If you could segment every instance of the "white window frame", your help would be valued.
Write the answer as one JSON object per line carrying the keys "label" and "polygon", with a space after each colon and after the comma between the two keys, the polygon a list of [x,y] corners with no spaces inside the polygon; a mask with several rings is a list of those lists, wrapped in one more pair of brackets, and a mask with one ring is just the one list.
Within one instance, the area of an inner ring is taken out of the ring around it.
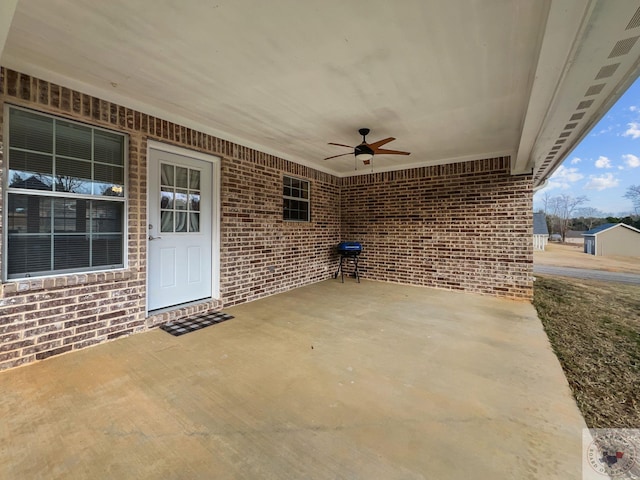
{"label": "white window frame", "polygon": [[[283,189],[286,185],[285,184],[286,179],[295,180],[306,183],[307,187],[308,194],[308,198],[305,198],[289,196],[283,194],[283,211],[282,215],[283,221],[288,222],[298,222],[307,223],[311,221],[311,183],[309,180],[303,179],[289,175],[283,175],[282,183]],[[307,219],[293,219],[285,218],[285,213],[284,200],[288,200],[299,201],[307,203]]]}
{"label": "white window frame", "polygon": [[[5,103],[3,111],[3,141],[0,145],[3,149],[3,164],[2,199],[4,207],[2,214],[2,270],[1,274],[2,282],[12,282],[26,279],[54,277],[80,273],[95,273],[109,271],[124,270],[128,268],[128,218],[129,204],[128,200],[129,188],[128,168],[129,164],[129,137],[125,132],[99,127],[89,123],[16,105]],[[106,201],[119,202],[123,203],[122,252],[122,266],[113,267],[103,266],[60,270],[34,275],[24,274],[16,274],[9,277],[8,270],[8,245],[9,241],[8,216],[8,198],[10,193],[37,196],[48,198],[66,198],[83,200]],[[123,136],[123,147],[124,193],[123,197],[109,197],[63,192],[9,188],[9,170],[10,156],[9,152],[10,110],[19,110],[65,122],[76,124],[96,130]]]}

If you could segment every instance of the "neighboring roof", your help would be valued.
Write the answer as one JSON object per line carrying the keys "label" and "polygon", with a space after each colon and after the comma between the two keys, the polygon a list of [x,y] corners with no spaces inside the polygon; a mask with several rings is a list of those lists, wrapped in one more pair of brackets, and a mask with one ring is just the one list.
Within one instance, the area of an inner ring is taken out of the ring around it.
{"label": "neighboring roof", "polygon": [[637,77],[640,64],[640,27],[638,2],[603,0],[376,2],[282,0],[275,2],[244,0],[172,2],[63,0],[4,0],[0,25],[0,57],[4,67],[73,89],[341,177],[368,173],[368,169],[354,170],[353,149],[327,144],[331,142],[352,146],[360,143],[359,128],[370,128],[369,142],[397,136],[386,148],[412,152],[409,156],[375,155],[375,171],[396,170],[510,155],[512,173],[533,175],[534,187],[543,183]]}
{"label": "neighboring roof", "polygon": [[546,215],[542,212],[538,213],[533,213],[533,235],[547,235],[549,234],[546,221]]}
{"label": "neighboring roof", "polygon": [[565,234],[565,238],[582,238],[582,236],[585,232],[586,231],[567,230]]}
{"label": "neighboring roof", "polygon": [[625,224],[621,223],[608,223],[595,227],[583,233],[584,236],[593,236],[615,227],[621,226],[629,229],[638,233],[640,233],[640,230]]}

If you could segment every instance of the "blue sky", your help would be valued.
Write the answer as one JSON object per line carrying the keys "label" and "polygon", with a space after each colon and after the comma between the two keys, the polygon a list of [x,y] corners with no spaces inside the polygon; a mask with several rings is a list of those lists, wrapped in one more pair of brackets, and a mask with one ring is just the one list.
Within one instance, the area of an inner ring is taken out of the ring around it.
{"label": "blue sky", "polygon": [[590,200],[585,206],[594,207],[606,214],[617,216],[630,214],[633,209],[631,201],[623,197],[629,185],[640,185],[640,78],[625,93],[611,109],[571,153],[554,173],[545,188],[537,192],[534,197],[534,210],[541,208],[540,198],[546,191],[551,195],[567,194],[575,197],[586,195]]}

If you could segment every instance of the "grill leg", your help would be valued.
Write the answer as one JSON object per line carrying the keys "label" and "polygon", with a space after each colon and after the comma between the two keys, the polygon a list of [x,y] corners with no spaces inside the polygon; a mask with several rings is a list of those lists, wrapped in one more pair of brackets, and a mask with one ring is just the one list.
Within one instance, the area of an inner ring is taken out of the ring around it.
{"label": "grill leg", "polygon": [[345,253],[347,254],[341,254],[338,268],[334,274],[334,279],[341,275],[341,282],[344,283],[344,262],[349,262],[349,260],[353,261],[354,265],[354,271],[353,275],[357,280],[358,284],[360,281],[358,266],[358,255],[351,254]]}
{"label": "grill leg", "polygon": [[354,270],[354,275],[357,280],[358,283],[360,283],[359,273],[358,268],[358,257],[356,254],[353,258],[355,267]]}
{"label": "grill leg", "polygon": [[343,254],[342,256],[341,254],[338,268],[334,274],[333,278],[335,279],[339,276],[338,275],[342,274],[342,283],[344,283],[343,263],[344,258],[345,258]]}

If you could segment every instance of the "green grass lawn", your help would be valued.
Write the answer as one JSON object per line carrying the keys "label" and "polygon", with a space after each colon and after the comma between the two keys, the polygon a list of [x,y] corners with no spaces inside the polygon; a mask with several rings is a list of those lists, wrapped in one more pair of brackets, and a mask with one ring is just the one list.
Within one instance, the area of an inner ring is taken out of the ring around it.
{"label": "green grass lawn", "polygon": [[578,405],[589,428],[640,428],[640,287],[610,282],[600,282],[560,277],[536,276],[534,291],[534,303],[552,346],[563,368]]}

